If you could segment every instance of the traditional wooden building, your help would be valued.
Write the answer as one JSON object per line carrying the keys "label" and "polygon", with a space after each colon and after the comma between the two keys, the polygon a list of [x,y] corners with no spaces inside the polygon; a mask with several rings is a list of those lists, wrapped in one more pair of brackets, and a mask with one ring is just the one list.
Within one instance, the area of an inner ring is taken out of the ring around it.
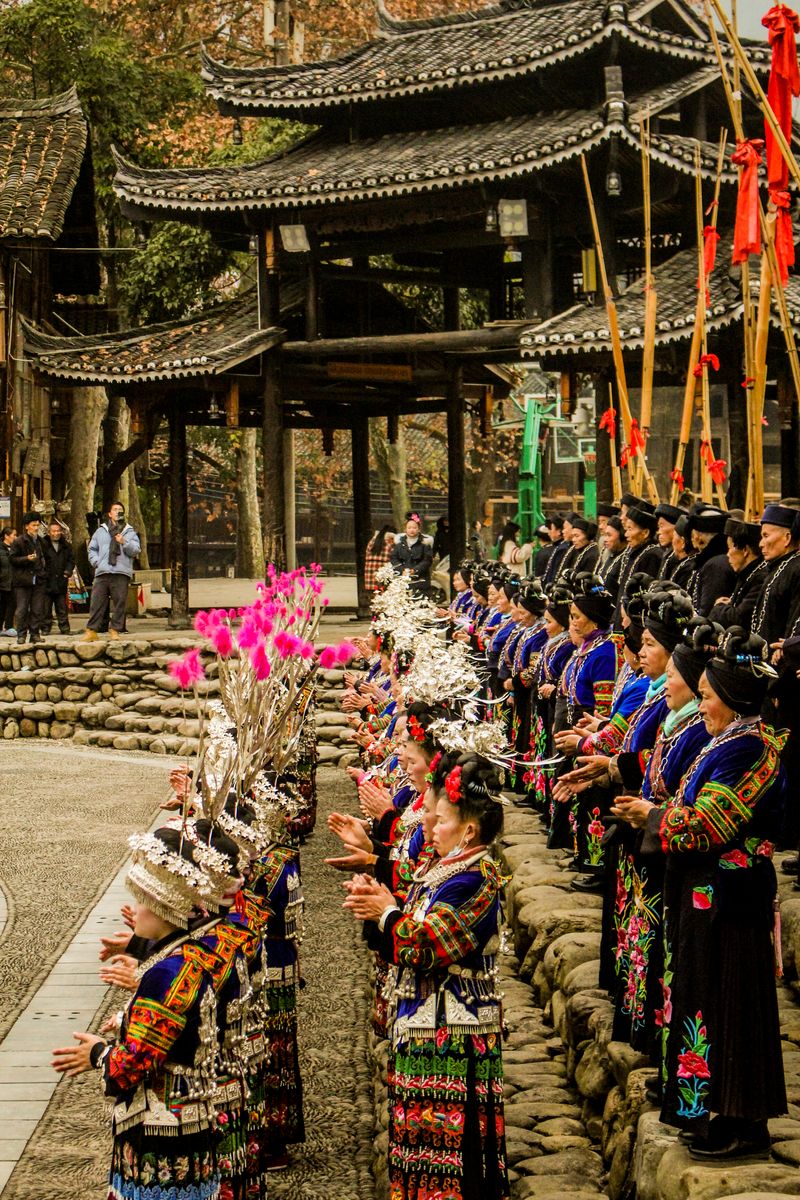
{"label": "traditional wooden building", "polygon": [[[252,319],[263,335],[282,328],[285,293],[301,296],[296,325],[260,355],[258,368],[265,465],[265,506],[270,543],[279,549],[285,522],[283,432],[294,425],[350,429],[353,442],[353,494],[357,536],[362,552],[369,529],[367,418],[385,416],[391,428],[399,413],[435,408],[448,412],[449,505],[455,559],[464,549],[464,403],[480,403],[488,364],[519,360],[522,331],[567,309],[596,287],[584,269],[593,240],[581,180],[581,155],[588,160],[610,274],[622,285],[642,270],[642,210],[639,123],[650,116],[654,244],[658,263],[693,242],[695,149],[699,146],[702,177],[710,190],[716,173],[718,133],[727,120],[724,94],[706,28],[685,0],[589,0],[561,3],[508,0],[480,12],[420,21],[395,21],[381,8],[377,39],[336,60],[287,66],[233,67],[204,58],[203,78],[223,113],[236,117],[284,117],[313,126],[309,136],[282,154],[247,166],[146,170],[120,154],[115,184],[124,214],[142,224],[164,219],[192,222],[256,251],[258,284]],[[404,328],[388,328],[381,292],[394,284],[427,284],[441,291],[441,328],[415,331],[408,311]],[[483,293],[487,320],[479,329],[460,329],[465,289]],[[733,211],[736,175],[728,161],[723,168],[720,228]],[[754,65],[767,76],[766,47],[752,50]],[[38,363],[55,377],[51,358]]]}
{"label": "traditional wooden building", "polygon": [[97,246],[93,177],[87,125],[74,89],[42,100],[0,99],[0,523],[18,525],[22,512],[36,500],[49,500],[58,488],[66,447],[65,428],[52,410],[50,392],[34,375],[23,349],[22,320],[50,323],[56,294],[95,293],[99,285]]}

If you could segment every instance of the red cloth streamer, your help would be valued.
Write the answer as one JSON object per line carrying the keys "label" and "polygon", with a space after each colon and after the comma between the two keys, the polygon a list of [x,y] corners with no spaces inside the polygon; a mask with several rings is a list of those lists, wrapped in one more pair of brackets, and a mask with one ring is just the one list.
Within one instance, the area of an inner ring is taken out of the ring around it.
{"label": "red cloth streamer", "polygon": [[685,490],[685,481],[683,472],[676,468],[671,471],[670,477],[671,481],[675,483],[680,491]]}
{"label": "red cloth streamer", "polygon": [[703,373],[703,367],[707,366],[715,371],[719,371],[720,363],[718,356],[712,353],[706,353],[701,356],[693,371],[695,377],[700,378]]}
{"label": "red cloth streamer", "polygon": [[[800,72],[797,59],[796,34],[800,27],[800,20],[797,13],[781,4],[769,8],[761,23],[768,29],[768,39],[772,49],[771,68],[767,95],[768,101],[787,142],[791,143],[792,133],[792,96],[800,96]],[[787,164],[769,123],[765,122],[768,182],[770,187],[787,188],[789,176]]]}
{"label": "red cloth streamer", "polygon": [[703,256],[704,266],[704,273],[706,281],[708,281],[715,267],[717,245],[720,239],[720,235],[712,225],[706,225],[703,230],[704,246],[704,252]]}
{"label": "red cloth streamer", "polygon": [[646,440],[642,431],[636,418],[632,418],[631,425],[631,453],[635,455],[645,450],[646,446]]}
{"label": "red cloth streamer", "polygon": [[762,139],[751,139],[739,142],[731,157],[733,162],[741,167],[737,200],[732,261],[737,264],[746,261],[749,255],[759,253],[761,246],[759,216],[758,167],[762,160],[761,154],[764,144]]}
{"label": "red cloth streamer", "polygon": [[713,459],[713,456],[711,460],[707,462],[707,468],[715,485],[720,485],[724,484],[726,477],[727,461],[722,459]]}
{"label": "red cloth streamer", "polygon": [[794,266],[795,260],[795,250],[790,209],[791,197],[788,191],[770,188],[770,200],[776,211],[775,242],[775,248],[776,260],[781,281],[785,284],[788,279],[788,268]]}
{"label": "red cloth streamer", "polygon": [[622,447],[620,455],[620,466],[624,469],[627,465],[631,455],[631,449],[627,444]]}
{"label": "red cloth streamer", "polygon": [[701,439],[700,446],[700,459],[706,463],[708,467],[714,460],[714,454],[710,442]]}
{"label": "red cloth streamer", "polygon": [[599,429],[606,430],[610,438],[616,438],[616,411],[613,407],[609,407],[602,416],[599,422]]}

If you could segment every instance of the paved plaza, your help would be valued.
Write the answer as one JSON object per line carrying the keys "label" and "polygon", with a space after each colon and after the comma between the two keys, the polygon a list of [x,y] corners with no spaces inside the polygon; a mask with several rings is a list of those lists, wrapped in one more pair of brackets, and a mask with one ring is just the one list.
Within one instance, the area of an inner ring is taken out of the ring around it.
{"label": "paved plaza", "polygon": [[[0,972],[0,1188],[3,1200],[61,1200],[64,1195],[101,1198],[111,1143],[96,1075],[60,1082],[49,1066],[51,1048],[68,1043],[74,1030],[97,1029],[107,1012],[123,1005],[124,995],[99,983],[99,936],[121,926],[117,910],[126,897],[123,883],[127,835],[152,824],[167,793],[171,758],[99,750],[62,743],[30,741],[2,744],[0,772],[5,828],[0,850],[0,883],[3,897]],[[326,812],[347,802],[348,784],[332,770],[320,769],[320,825],[304,848],[302,862],[307,904],[307,935],[302,947],[301,1052],[306,1092],[307,1145],[295,1151],[292,1169],[275,1178],[272,1196],[313,1200],[369,1200],[373,1190],[369,1171],[373,1102],[366,1052],[367,1017],[366,958],[353,923],[340,908],[341,879],[321,863],[336,847],[325,826]]]}

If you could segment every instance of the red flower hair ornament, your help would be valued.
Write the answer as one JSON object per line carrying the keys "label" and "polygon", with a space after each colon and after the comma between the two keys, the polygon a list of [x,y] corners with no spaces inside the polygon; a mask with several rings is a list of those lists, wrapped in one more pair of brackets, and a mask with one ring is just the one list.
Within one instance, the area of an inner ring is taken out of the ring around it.
{"label": "red flower hair ornament", "polygon": [[423,743],[426,738],[426,733],[418,719],[414,714],[408,718],[407,727],[409,735],[416,743]]}
{"label": "red flower hair ornament", "polygon": [[442,752],[438,751],[434,756],[430,763],[428,772],[426,775],[426,783],[433,784],[435,773],[438,767],[442,757]]}
{"label": "red flower hair ornament", "polygon": [[445,780],[445,788],[447,796],[451,803],[458,804],[463,798],[463,794],[461,788],[462,770],[461,766],[456,766],[450,771]]}

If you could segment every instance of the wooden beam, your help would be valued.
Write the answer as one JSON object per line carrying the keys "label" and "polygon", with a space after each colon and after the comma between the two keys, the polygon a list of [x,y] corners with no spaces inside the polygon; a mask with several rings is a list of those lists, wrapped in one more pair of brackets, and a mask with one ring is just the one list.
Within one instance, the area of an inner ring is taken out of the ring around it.
{"label": "wooden beam", "polygon": [[450,529],[450,564],[452,572],[465,556],[466,548],[465,440],[461,369],[454,366],[449,388],[447,414],[448,485],[448,513]]}
{"label": "wooden beam", "polygon": [[171,511],[170,528],[170,561],[172,590],[171,597],[171,610],[167,627],[174,629],[189,628],[189,571],[188,567],[189,545],[188,522],[188,466],[186,424],[176,405],[169,410],[169,425],[170,507]]}
{"label": "wooden beam", "polygon": [[362,618],[368,618],[370,614],[370,597],[365,585],[365,560],[367,544],[372,533],[369,474],[369,433],[367,417],[359,417],[352,424],[353,507],[355,552],[358,599],[357,615]]}
{"label": "wooden beam", "polygon": [[363,354],[389,354],[427,352],[470,353],[496,349],[508,349],[518,353],[518,332],[529,323],[521,321],[502,325],[472,330],[455,330],[432,333],[413,333],[346,338],[320,339],[314,342],[303,341],[283,343],[282,352],[287,358],[304,357],[320,358],[357,356]]}

